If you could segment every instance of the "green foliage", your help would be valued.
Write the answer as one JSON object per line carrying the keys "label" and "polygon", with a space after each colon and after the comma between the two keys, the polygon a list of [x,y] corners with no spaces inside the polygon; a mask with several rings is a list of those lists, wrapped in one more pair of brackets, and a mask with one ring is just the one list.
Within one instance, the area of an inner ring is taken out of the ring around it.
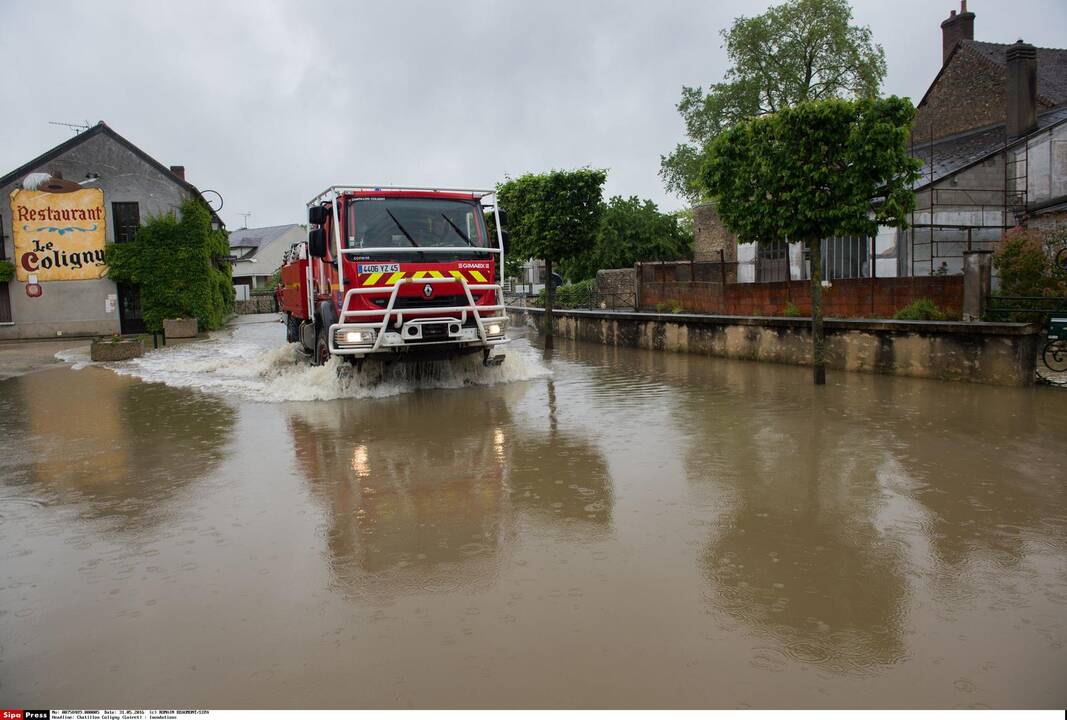
{"label": "green foliage", "polygon": [[151,218],[138,231],[133,242],[109,245],[107,249],[108,275],[112,280],[140,285],[141,299],[146,326],[151,330],[160,330],[164,318],[196,317],[202,329],[215,329],[220,327],[226,315],[232,312],[234,299],[230,266],[227,260],[229,249],[225,231],[211,229],[211,215],[205,203],[198,199],[189,199],[182,204],[178,216],[167,214]]}
{"label": "green foliage", "polygon": [[899,320],[922,321],[939,321],[947,319],[947,314],[942,310],[931,300],[927,298],[920,298],[894,313],[894,319]]}
{"label": "green foliage", "polygon": [[847,235],[874,236],[880,224],[902,226],[915,200],[911,188],[918,173],[918,163],[908,155],[907,138],[914,110],[910,100],[894,97],[876,100],[827,100],[804,103],[769,116],[748,120],[723,133],[712,143],[700,177],[709,195],[718,197],[717,211],[725,224],[742,241],[802,240],[812,244],[822,238]]}
{"label": "green foliage", "polygon": [[803,317],[803,313],[801,311],[796,305],[790,302],[785,305],[781,314],[785,317]]}
{"label": "green foliage", "polygon": [[871,29],[851,24],[852,14],[847,0],[791,0],[752,18],[737,17],[729,29],[721,31],[732,67],[727,71],[724,81],[713,85],[706,94],[701,88],[684,87],[677,108],[683,118],[690,143],[678,145],[670,155],[661,158],[660,174],[668,190],[696,204],[703,196],[699,177],[703,151],[707,144],[723,131],[748,118],[776,112],[806,101],[833,98],[872,98],[877,96],[886,68],[883,49],[872,41]]}
{"label": "green foliage", "polygon": [[[565,284],[556,289],[555,300],[555,306],[563,308],[588,308],[593,306],[597,289],[595,279],[589,279],[577,283]],[[543,307],[545,302],[546,291],[542,289],[533,304]]]}
{"label": "green foliage", "polygon": [[1067,297],[1067,270],[1055,264],[1054,257],[1060,249],[1067,247],[1067,234],[1063,231],[1046,231],[1023,229],[1017,229],[1006,232],[993,257],[993,264],[997,271],[1000,285],[999,294],[1007,296],[1024,296]]}
{"label": "green foliage", "polygon": [[683,312],[683,305],[676,299],[671,299],[656,304],[655,308],[657,312],[664,313],[668,312],[675,314]]}
{"label": "green foliage", "polygon": [[636,195],[626,199],[615,195],[606,205],[594,245],[587,251],[576,257],[560,264],[561,273],[570,280],[594,278],[598,269],[632,267],[637,261],[673,260],[689,257],[693,239],[691,224],[687,234],[677,214],[663,214],[651,200],[640,200]]}
{"label": "green foliage", "polygon": [[11,281],[15,277],[16,269],[13,263],[8,260],[0,260],[0,283],[6,283]]}

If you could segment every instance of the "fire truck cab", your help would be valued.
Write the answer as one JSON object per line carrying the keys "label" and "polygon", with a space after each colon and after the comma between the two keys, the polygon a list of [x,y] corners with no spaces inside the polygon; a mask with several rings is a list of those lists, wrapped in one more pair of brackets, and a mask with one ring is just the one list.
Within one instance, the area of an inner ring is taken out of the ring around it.
{"label": "fire truck cab", "polygon": [[[494,191],[400,187],[332,186],[309,201],[307,240],[291,248],[282,267],[278,301],[286,321],[288,341],[300,343],[316,364],[324,364],[333,356],[340,356],[358,367],[365,358],[395,359],[444,358],[481,351],[486,365],[502,363],[508,321],[500,282],[505,244],[500,211],[496,206]],[[485,216],[492,214],[494,230],[491,234]]]}

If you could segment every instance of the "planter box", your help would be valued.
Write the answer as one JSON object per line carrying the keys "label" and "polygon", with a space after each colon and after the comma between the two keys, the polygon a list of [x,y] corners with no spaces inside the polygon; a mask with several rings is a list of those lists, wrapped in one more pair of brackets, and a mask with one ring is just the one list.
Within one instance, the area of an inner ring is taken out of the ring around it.
{"label": "planter box", "polygon": [[198,323],[196,318],[186,318],[182,319],[163,319],[163,327],[166,338],[195,338],[198,333]]}
{"label": "planter box", "polygon": [[143,356],[144,347],[140,340],[126,339],[115,341],[108,339],[97,339],[91,343],[91,360],[95,362],[107,362],[122,361]]}

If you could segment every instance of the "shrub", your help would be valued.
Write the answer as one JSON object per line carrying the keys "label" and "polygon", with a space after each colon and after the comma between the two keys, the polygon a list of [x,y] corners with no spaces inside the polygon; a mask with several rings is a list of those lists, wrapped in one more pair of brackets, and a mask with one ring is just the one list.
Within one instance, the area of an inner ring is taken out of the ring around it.
{"label": "shrub", "polygon": [[946,313],[939,308],[933,301],[927,298],[920,298],[894,313],[894,319],[899,320],[924,321],[941,321],[947,318]]}
{"label": "shrub", "polygon": [[676,299],[671,299],[666,301],[658,303],[656,306],[656,310],[661,313],[668,312],[676,314],[682,312],[683,310],[682,304]]}
{"label": "shrub", "polygon": [[803,317],[803,314],[797,306],[790,302],[787,303],[782,312],[782,316],[787,317]]}
{"label": "shrub", "polygon": [[[576,283],[563,285],[557,288],[555,296],[555,308],[568,308],[591,307],[596,293],[596,282],[594,278]],[[545,292],[543,288],[538,296],[536,304],[543,307],[545,300]]]}
{"label": "shrub", "polygon": [[1054,258],[1057,251],[1067,246],[1067,239],[1064,232],[1016,229],[1005,233],[993,257],[993,263],[998,273],[1000,284],[999,294],[1007,296],[1029,296],[1062,297],[1067,295],[1067,271],[1055,265]]}
{"label": "shrub", "polygon": [[11,281],[15,275],[15,266],[10,260],[0,260],[0,283],[6,283]]}

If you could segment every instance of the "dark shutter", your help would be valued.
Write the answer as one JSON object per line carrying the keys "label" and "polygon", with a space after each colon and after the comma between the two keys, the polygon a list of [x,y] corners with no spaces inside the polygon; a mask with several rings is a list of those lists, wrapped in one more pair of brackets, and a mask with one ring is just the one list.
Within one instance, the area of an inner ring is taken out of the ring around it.
{"label": "dark shutter", "polygon": [[[0,284],[0,323],[12,322],[11,308],[8,283],[4,282]],[[0,216],[0,260],[6,259],[6,237],[4,233],[3,222],[2,216]]]}
{"label": "dark shutter", "polygon": [[119,243],[132,241],[140,224],[139,206],[137,202],[112,202],[112,216],[114,227],[114,242]]}

